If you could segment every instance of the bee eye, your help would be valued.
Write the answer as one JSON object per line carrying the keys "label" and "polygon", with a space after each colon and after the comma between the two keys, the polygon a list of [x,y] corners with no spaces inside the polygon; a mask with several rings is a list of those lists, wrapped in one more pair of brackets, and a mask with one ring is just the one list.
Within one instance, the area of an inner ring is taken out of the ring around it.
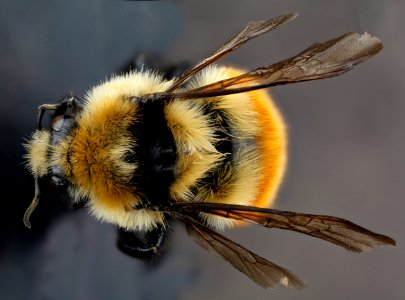
{"label": "bee eye", "polygon": [[64,123],[64,115],[58,115],[52,119],[50,127],[52,131],[58,132],[61,131],[62,128]]}

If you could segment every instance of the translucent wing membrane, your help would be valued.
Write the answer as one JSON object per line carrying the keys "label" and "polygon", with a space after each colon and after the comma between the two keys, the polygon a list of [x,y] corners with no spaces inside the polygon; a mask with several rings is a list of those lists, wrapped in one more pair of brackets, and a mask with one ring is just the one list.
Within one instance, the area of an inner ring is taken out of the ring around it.
{"label": "translucent wing membrane", "polygon": [[245,92],[272,86],[332,77],[342,74],[350,70],[353,66],[362,62],[368,59],[379,52],[383,47],[379,39],[366,33],[362,35],[355,33],[347,33],[339,37],[323,43],[317,43],[311,46],[299,54],[293,57],[266,67],[262,67],[252,71],[233,78],[223,80],[195,89],[189,91],[171,94],[169,98],[181,98],[186,99],[218,96]]}
{"label": "translucent wing membrane", "polygon": [[271,228],[286,229],[302,233],[322,239],[340,246],[354,252],[359,252],[368,251],[377,246],[382,245],[395,245],[395,241],[391,238],[387,236],[375,233],[344,219],[330,216],[306,214],[284,211],[246,206],[212,203],[189,203],[183,202],[174,205],[173,209],[186,213],[191,211],[196,212],[202,212],[224,217],[248,222]]}
{"label": "translucent wing membrane", "polygon": [[286,15],[279,16],[267,21],[252,21],[239,33],[213,54],[199,63],[195,66],[186,72],[173,83],[171,87],[168,88],[166,92],[172,92],[175,90],[196,73],[220,58],[233,51],[237,49],[242,45],[251,39],[270,31],[287,22],[296,18],[298,14],[288,14]]}
{"label": "translucent wing membrane", "polygon": [[297,288],[297,289],[305,287],[304,282],[294,274],[283,268],[251,252],[247,249],[199,223],[190,217],[182,216],[181,218],[187,225],[187,231],[194,241],[214,255],[219,256],[225,259],[237,269],[246,275],[257,284],[264,288],[272,287],[277,284],[281,284],[287,287]]}

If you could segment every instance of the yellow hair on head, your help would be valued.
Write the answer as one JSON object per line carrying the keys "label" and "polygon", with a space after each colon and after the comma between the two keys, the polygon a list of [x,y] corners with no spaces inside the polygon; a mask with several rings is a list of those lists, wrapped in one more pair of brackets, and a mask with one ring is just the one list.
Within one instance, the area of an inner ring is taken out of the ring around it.
{"label": "yellow hair on head", "polygon": [[26,157],[27,161],[26,165],[34,177],[38,177],[45,176],[48,172],[48,152],[50,140],[50,135],[49,131],[43,130],[36,130],[27,144],[24,145],[27,151]]}

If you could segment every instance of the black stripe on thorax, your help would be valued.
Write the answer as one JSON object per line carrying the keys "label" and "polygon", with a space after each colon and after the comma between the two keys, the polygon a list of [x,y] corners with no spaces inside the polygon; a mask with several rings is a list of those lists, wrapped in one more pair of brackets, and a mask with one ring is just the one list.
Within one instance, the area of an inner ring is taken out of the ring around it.
{"label": "black stripe on thorax", "polygon": [[133,178],[133,183],[138,191],[145,197],[142,205],[146,206],[153,205],[164,205],[169,199],[169,188],[174,180],[174,169],[177,156],[176,147],[171,131],[168,127],[164,112],[164,104],[159,101],[140,102],[138,104],[138,121],[132,126],[131,130],[136,141],[136,145],[133,153],[127,159],[131,162],[136,162],[139,166],[135,171]]}

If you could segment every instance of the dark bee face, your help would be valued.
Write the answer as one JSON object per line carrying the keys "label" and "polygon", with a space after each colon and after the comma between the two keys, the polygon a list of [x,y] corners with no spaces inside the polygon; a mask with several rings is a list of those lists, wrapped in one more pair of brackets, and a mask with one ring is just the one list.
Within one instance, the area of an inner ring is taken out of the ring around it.
{"label": "dark bee face", "polygon": [[75,124],[75,119],[78,114],[82,111],[82,104],[78,98],[74,96],[71,96],[62,98],[51,119],[50,125],[50,129],[53,135],[56,139],[66,135],[66,133],[70,131]]}
{"label": "dark bee face", "polygon": [[[55,146],[62,140],[77,126],[76,122],[76,118],[78,114],[82,111],[82,104],[78,98],[74,96],[70,96],[62,98],[53,115],[50,122],[50,145]],[[60,166],[52,165],[48,175],[50,182],[61,191],[65,191],[67,187],[67,182],[64,174]]]}

